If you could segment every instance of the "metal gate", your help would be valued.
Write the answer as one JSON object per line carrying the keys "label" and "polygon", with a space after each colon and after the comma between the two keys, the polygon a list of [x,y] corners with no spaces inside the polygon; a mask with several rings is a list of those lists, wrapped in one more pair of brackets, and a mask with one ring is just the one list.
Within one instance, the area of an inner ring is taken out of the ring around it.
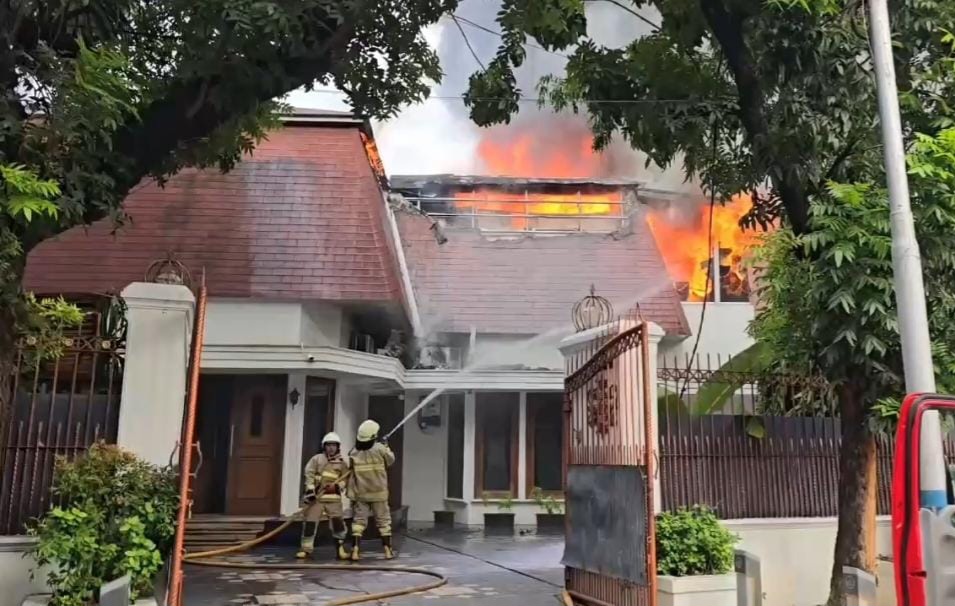
{"label": "metal gate", "polygon": [[115,442],[121,397],[125,341],[125,306],[120,298],[97,297],[74,300],[86,316],[83,324],[65,335],[60,350],[53,354],[40,352],[33,340],[27,337],[18,341],[12,380],[8,423],[0,444],[0,535],[19,534],[25,531],[27,522],[47,512],[53,500],[50,490],[55,462],[58,457],[70,459],[84,452],[96,441]]}
{"label": "metal gate", "polygon": [[564,559],[566,590],[575,602],[597,606],[654,606],[656,602],[656,571],[654,537],[654,430],[651,413],[648,326],[643,320],[622,319],[587,338],[593,331],[580,334],[576,351],[567,357],[565,387],[566,535]]}

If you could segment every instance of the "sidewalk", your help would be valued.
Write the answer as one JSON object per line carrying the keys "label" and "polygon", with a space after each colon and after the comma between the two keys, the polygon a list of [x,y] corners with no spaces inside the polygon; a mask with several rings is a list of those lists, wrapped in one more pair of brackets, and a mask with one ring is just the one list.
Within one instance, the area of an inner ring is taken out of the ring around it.
{"label": "sidewalk", "polygon": [[[557,606],[563,578],[563,569],[559,563],[563,548],[562,537],[526,536],[502,537],[485,537],[482,533],[429,530],[409,533],[396,539],[400,556],[391,562],[382,559],[379,541],[368,540],[362,564],[419,567],[438,572],[449,579],[446,585],[426,593],[402,596],[378,603],[399,606],[419,606],[424,603],[439,606]],[[229,606],[245,604],[292,605],[321,605],[331,600],[425,583],[431,577],[388,572],[361,572],[310,570],[247,570],[186,566],[184,606]],[[267,547],[229,557],[231,562],[276,564],[295,561],[293,547]],[[334,563],[332,551],[327,544],[317,550],[314,562],[319,563]]]}

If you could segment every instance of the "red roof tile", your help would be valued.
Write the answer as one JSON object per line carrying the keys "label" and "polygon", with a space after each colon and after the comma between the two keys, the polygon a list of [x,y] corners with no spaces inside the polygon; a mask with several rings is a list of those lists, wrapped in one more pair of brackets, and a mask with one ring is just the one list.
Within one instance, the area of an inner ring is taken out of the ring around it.
{"label": "red roof tile", "polygon": [[611,301],[618,313],[638,303],[645,316],[663,327],[669,334],[688,335],[690,331],[681,305],[643,216],[634,216],[632,234],[617,236],[579,233],[553,236],[531,236],[491,239],[474,230],[446,230],[447,242],[438,246],[427,217],[400,211],[397,218],[404,250],[417,302],[425,323],[435,322],[438,330],[450,332],[469,332],[472,326],[484,333],[535,334],[571,322],[572,305],[588,294],[592,283],[597,293]]}
{"label": "red roof tile", "polygon": [[184,170],[162,189],[150,182],[132,191],[124,206],[133,221],[113,235],[109,220],[73,229],[38,246],[29,256],[25,286],[38,293],[84,293],[123,289],[130,282],[142,280],[149,264],[171,252],[195,273],[205,267],[210,295],[295,300],[313,299],[361,302],[401,302],[401,289],[394,253],[389,241],[381,191],[367,159],[357,124],[289,126],[273,133],[231,172]]}

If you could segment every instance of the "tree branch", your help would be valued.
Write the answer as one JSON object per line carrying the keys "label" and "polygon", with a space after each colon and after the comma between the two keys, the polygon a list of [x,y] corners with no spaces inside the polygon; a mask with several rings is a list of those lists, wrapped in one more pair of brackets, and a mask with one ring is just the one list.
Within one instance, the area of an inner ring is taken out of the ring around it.
{"label": "tree branch", "polygon": [[765,99],[755,62],[743,36],[743,16],[728,11],[722,0],[700,0],[701,10],[726,59],[736,84],[740,107],[740,118],[749,138],[755,156],[769,158],[769,175],[785,207],[790,224],[798,234],[808,229],[808,198],[796,164],[785,158],[776,157],[772,150],[768,121],[765,114]]}

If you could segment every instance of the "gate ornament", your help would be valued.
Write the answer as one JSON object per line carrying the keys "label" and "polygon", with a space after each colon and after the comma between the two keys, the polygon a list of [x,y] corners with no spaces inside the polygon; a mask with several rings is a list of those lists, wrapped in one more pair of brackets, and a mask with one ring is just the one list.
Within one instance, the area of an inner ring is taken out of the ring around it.
{"label": "gate ornament", "polygon": [[613,314],[613,309],[611,304],[606,298],[595,295],[595,288],[592,284],[590,290],[590,295],[586,296],[575,304],[572,312],[573,322],[578,332],[595,328],[607,324],[612,320]]}
{"label": "gate ornament", "polygon": [[587,422],[589,427],[595,429],[597,433],[603,435],[608,433],[611,428],[616,426],[618,405],[616,385],[608,384],[606,377],[601,377],[597,382],[596,386],[587,391]]}

